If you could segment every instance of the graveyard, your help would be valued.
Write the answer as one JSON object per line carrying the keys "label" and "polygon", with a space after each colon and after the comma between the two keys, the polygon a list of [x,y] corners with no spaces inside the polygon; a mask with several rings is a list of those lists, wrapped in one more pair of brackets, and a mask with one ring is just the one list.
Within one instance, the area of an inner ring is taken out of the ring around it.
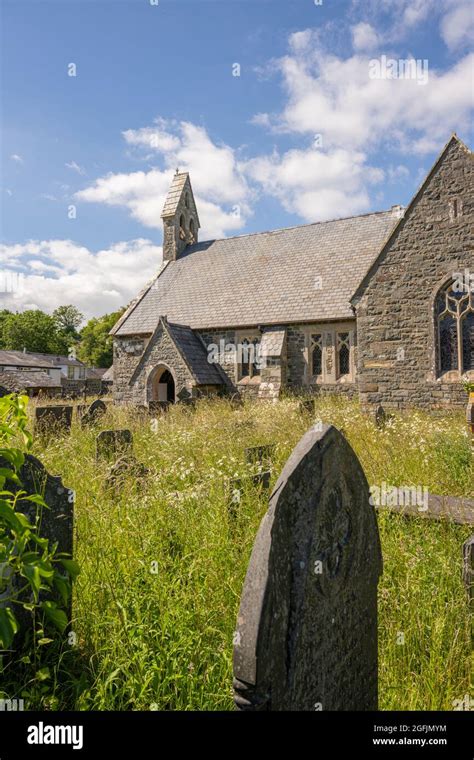
{"label": "graveyard", "polygon": [[[248,672],[249,660],[235,658],[243,617],[236,627],[249,560],[271,494],[282,472],[289,473],[284,488],[293,488],[288,467],[293,448],[332,424],[328,437],[335,448],[331,466],[338,472],[346,468],[351,498],[367,510],[367,487],[425,487],[430,494],[468,500],[474,499],[474,468],[470,437],[463,412],[400,411],[384,419],[362,411],[356,402],[326,396],[308,404],[290,395],[274,403],[234,403],[226,399],[199,400],[194,404],[179,403],[157,411],[100,403],[60,414],[57,425],[46,426],[47,413],[28,402],[29,428],[35,430],[31,452],[74,496],[74,558],[81,570],[73,586],[71,624],[66,637],[46,632],[40,644],[4,662],[0,699],[24,699],[26,709],[69,710],[234,710],[233,680]],[[359,524],[358,555],[352,558],[352,567],[367,567],[378,601],[378,623],[363,646],[366,652],[378,637],[378,708],[382,710],[454,710],[468,692],[471,648],[468,596],[463,578],[463,545],[473,533],[468,506],[465,517],[429,519],[422,509],[407,516],[385,506],[375,509],[381,548],[368,512]],[[348,657],[347,646],[357,647],[364,627],[349,608],[338,607],[337,630],[331,627],[331,593],[321,579],[320,590],[330,612],[317,640],[329,659]],[[365,702],[349,672],[344,674],[347,684],[329,709],[373,709],[374,702]],[[337,570],[348,529],[342,523],[330,561]],[[344,565],[337,583],[349,583],[361,574]],[[301,695],[294,695],[293,709],[310,709]],[[237,705],[249,695],[234,682]],[[368,663],[362,677],[374,681],[373,663]],[[284,491],[275,489],[273,509]],[[314,484],[302,485],[311,492]]]}

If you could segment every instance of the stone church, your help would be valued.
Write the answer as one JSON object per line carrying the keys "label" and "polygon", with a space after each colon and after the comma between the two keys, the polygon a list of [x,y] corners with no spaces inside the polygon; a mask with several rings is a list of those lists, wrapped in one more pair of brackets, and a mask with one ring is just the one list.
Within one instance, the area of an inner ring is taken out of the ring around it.
{"label": "stone church", "polygon": [[418,406],[433,408],[466,404],[462,379],[474,380],[474,348],[473,155],[454,133],[408,206],[346,218],[218,240],[198,241],[200,223],[189,174],[176,172],[162,214],[164,228],[163,262],[156,276],[135,299],[112,330],[114,345],[114,401],[142,405],[163,401],[173,402],[187,395],[238,394],[259,399],[275,399],[284,392],[311,393],[341,393],[358,396],[365,407],[381,403],[387,408]]}

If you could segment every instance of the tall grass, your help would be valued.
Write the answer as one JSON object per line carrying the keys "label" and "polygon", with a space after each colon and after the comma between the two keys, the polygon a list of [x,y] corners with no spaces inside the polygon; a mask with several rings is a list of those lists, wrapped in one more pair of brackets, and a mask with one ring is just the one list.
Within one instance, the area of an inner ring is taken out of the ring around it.
{"label": "tall grass", "polygon": [[[195,411],[178,405],[155,421],[130,409],[112,407],[97,427],[83,429],[74,421],[71,435],[35,445],[35,453],[52,473],[61,475],[66,486],[76,491],[76,557],[82,569],[74,590],[73,627],[77,643],[45,654],[52,678],[33,694],[18,667],[5,673],[5,692],[11,697],[26,694],[29,709],[203,710],[232,709],[232,638],[243,581],[256,532],[267,505],[267,495],[253,488],[244,494],[235,519],[228,515],[228,478],[255,473],[259,468],[245,463],[244,447],[265,443],[276,443],[272,484],[294,446],[315,418],[334,424],[343,431],[359,457],[370,484],[423,485],[433,493],[474,496],[474,471],[471,449],[460,414],[433,416],[418,411],[396,416],[381,430],[351,402],[322,398],[313,419],[300,413],[297,402],[286,398],[275,405],[249,403],[236,410],[225,400],[200,401]],[[453,709],[453,701],[468,692],[470,648],[468,606],[461,578],[461,545],[471,532],[467,527],[380,512],[378,516],[384,559],[384,573],[379,588],[380,672],[380,709]],[[133,431],[135,455],[150,471],[141,481],[128,476],[116,490],[106,487],[108,464],[95,462],[95,438],[99,429],[128,428]]]}

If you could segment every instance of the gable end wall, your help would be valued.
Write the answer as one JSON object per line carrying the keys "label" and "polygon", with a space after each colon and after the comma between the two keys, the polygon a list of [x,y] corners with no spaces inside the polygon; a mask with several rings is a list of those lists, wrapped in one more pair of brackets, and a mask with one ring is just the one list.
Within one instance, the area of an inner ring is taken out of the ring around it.
{"label": "gable end wall", "polygon": [[[466,396],[459,380],[450,382],[437,377],[437,365],[434,311],[434,294],[453,273],[468,269],[474,273],[474,257],[472,231],[474,219],[474,164],[472,154],[455,141],[450,144],[440,164],[421,195],[410,210],[371,278],[361,298],[356,303],[358,342],[358,377],[361,402],[366,406],[381,403],[388,408],[416,406],[434,408],[450,405],[466,405]],[[452,219],[450,203],[455,197],[462,202],[462,216]]]}

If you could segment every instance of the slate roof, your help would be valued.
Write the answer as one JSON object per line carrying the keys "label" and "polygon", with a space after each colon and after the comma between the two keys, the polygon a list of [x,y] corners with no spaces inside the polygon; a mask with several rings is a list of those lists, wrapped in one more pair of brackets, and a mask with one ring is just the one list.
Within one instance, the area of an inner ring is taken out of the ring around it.
{"label": "slate roof", "polygon": [[82,362],[76,359],[71,359],[67,356],[34,352],[12,351],[0,350],[0,366],[21,366],[38,367],[50,369],[54,367],[58,368],[62,365],[77,366],[84,366]]}
{"label": "slate roof", "polygon": [[269,328],[264,330],[260,342],[260,351],[262,356],[267,357],[280,357],[283,349],[286,333],[286,328]]}
{"label": "slate roof", "polygon": [[39,371],[0,371],[0,386],[12,392],[20,392],[29,388],[61,388],[61,383],[56,381],[45,372]]}
{"label": "slate roof", "polygon": [[51,361],[53,365],[57,367],[61,365],[74,366],[78,366],[80,367],[85,366],[84,363],[77,359],[71,358],[67,356],[63,355],[41,353],[35,352],[27,352],[27,355],[40,359],[44,359],[47,361]]}
{"label": "slate roof", "polygon": [[194,329],[256,326],[353,318],[349,300],[399,219],[392,210],[273,231],[198,243],[188,247],[176,261],[170,261],[130,307],[113,329],[112,335],[149,334],[154,332],[160,315],[166,315],[170,322],[184,324]]}
{"label": "slate roof", "polygon": [[191,328],[187,326],[169,323],[165,319],[165,323],[171,337],[198,385],[211,385],[222,384],[223,380],[216,365],[208,362],[208,356],[204,345],[198,336],[194,334]]}
{"label": "slate roof", "polygon": [[43,355],[29,353],[25,353],[22,351],[14,351],[0,350],[0,366],[20,366],[44,368],[51,369],[56,365],[49,359],[45,359]]}

